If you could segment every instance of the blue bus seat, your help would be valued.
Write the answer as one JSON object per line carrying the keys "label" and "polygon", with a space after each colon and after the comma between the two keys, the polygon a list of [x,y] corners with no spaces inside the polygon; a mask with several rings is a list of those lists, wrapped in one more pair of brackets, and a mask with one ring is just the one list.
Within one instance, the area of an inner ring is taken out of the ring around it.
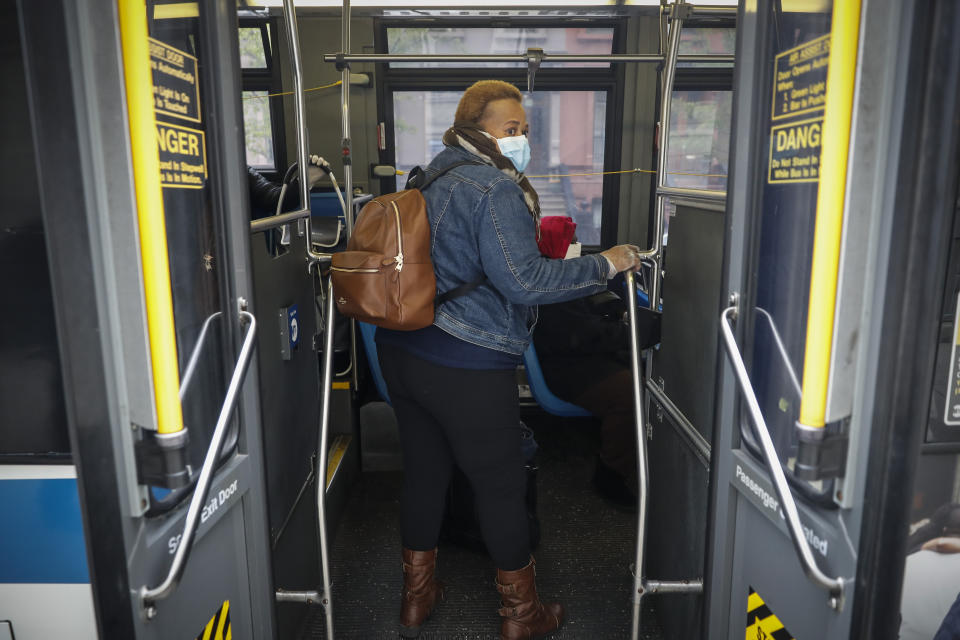
{"label": "blue bus seat", "polygon": [[[564,417],[587,417],[593,415],[583,408],[563,400],[554,395],[547,386],[532,342],[523,355],[524,364],[528,381],[533,397],[544,410],[553,415]],[[380,368],[375,340],[376,327],[370,324],[357,321],[358,326],[363,346],[374,381],[375,387],[381,397],[387,404],[391,404],[388,391]]]}
{"label": "blue bus seat", "polygon": [[592,415],[588,410],[563,400],[556,396],[549,390],[540,365],[533,343],[531,342],[523,355],[523,360],[526,371],[526,375],[532,395],[541,408],[553,415],[563,417],[588,417]]}

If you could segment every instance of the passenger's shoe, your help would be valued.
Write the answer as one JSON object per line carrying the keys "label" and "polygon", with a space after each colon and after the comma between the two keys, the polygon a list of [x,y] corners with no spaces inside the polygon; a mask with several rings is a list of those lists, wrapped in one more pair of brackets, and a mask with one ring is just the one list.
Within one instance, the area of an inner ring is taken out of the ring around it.
{"label": "passenger's shoe", "polygon": [[638,497],[628,486],[621,476],[611,467],[598,458],[593,479],[593,485],[602,497],[618,510],[629,512],[636,512],[638,507]]}
{"label": "passenger's shoe", "polygon": [[500,634],[501,640],[528,640],[542,637],[559,628],[564,618],[564,608],[558,603],[542,603],[538,596],[535,583],[535,561],[531,555],[530,563],[524,568],[514,571],[503,571],[498,569],[496,585],[501,597],[501,607],[498,614],[503,617]]}
{"label": "passenger's shoe", "polygon": [[402,565],[404,576],[404,586],[402,598],[399,633],[403,638],[415,638],[419,637],[421,627],[439,601],[443,600],[443,585],[435,578],[436,568],[437,549],[426,551],[416,551],[404,548],[402,552]]}

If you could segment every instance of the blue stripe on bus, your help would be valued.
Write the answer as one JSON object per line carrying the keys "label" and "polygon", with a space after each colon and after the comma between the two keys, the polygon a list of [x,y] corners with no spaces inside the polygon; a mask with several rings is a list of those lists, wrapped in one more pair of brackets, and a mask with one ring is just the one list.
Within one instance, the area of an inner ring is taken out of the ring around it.
{"label": "blue stripe on bus", "polygon": [[0,583],[90,583],[76,479],[26,479],[22,480],[0,480],[0,575]]}

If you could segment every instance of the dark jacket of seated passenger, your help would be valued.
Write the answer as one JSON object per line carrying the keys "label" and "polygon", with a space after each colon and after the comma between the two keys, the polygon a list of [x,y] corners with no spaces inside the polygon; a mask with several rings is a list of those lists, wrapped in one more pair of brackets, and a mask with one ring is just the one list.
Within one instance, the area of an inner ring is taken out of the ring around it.
{"label": "dark jacket of seated passenger", "polygon": [[[260,173],[251,167],[247,166],[248,189],[251,205],[254,211],[254,217],[261,217],[275,214],[282,187],[282,185],[272,182],[263,177]],[[284,202],[281,211],[285,212],[293,210],[299,202],[299,192],[298,181],[295,177],[289,185],[284,196]]]}
{"label": "dark jacket of seated passenger", "polygon": [[[540,318],[534,333],[534,343],[544,376],[553,393],[570,401],[593,383],[597,383],[630,366],[628,325],[622,321],[624,306],[613,294],[608,293],[615,301],[599,300],[598,295],[540,307]],[[646,309],[638,309],[638,336],[641,350],[659,342],[660,315]]]}

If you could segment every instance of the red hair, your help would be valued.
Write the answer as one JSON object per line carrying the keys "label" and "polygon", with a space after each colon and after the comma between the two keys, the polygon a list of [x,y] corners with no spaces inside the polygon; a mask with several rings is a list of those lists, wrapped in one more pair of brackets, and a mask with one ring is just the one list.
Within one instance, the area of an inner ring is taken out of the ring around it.
{"label": "red hair", "polygon": [[466,90],[460,100],[455,115],[455,122],[463,122],[478,123],[482,118],[487,105],[492,101],[510,98],[522,103],[522,94],[514,85],[500,80],[483,80],[475,83]]}

